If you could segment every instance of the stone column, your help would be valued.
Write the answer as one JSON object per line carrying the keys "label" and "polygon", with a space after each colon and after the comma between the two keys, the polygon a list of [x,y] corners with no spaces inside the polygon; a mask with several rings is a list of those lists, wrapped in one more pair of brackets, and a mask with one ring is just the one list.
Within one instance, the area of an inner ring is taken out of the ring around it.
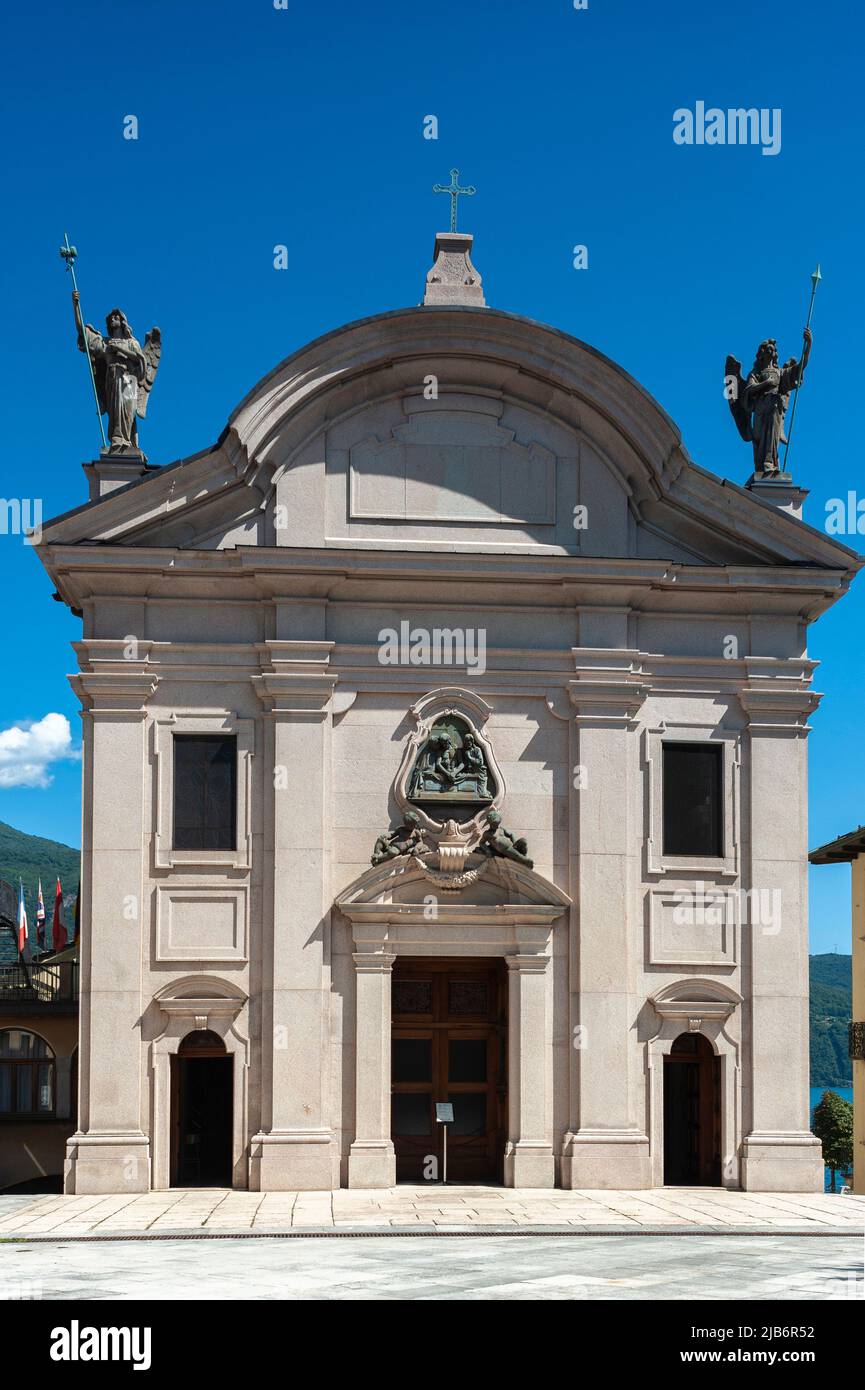
{"label": "stone column", "polygon": [[647,691],[636,674],[637,652],[618,650],[585,654],[586,669],[568,688],[576,712],[577,752],[582,784],[576,794],[576,861],[579,906],[572,912],[571,986],[579,1032],[572,1040],[571,1057],[577,1080],[577,1107],[563,1145],[562,1186],[572,1188],[638,1188],[651,1186],[650,1145],[645,1129],[646,1100],[643,1067],[635,1045],[635,1020],[641,1004],[635,996],[635,942],[640,939],[635,917],[635,880],[643,841],[636,715]]}
{"label": "stone column", "polygon": [[395,955],[386,951],[355,953],[356,977],[356,1049],[355,1068],[356,1114],[355,1139],[351,1146],[348,1167],[348,1186],[354,1188],[385,1188],[394,1186],[396,1180],[394,1147],[391,1137],[391,977]]}
{"label": "stone column", "polygon": [[[156,688],[157,678],[130,661],[126,670],[84,672],[71,681],[83,704],[84,738],[81,911],[81,968],[79,1100],[80,1127],[67,1144],[66,1190],[77,1194],[141,1192],[150,1188],[149,1140],[143,1128],[148,1110],[142,1099],[141,981],[142,969],[143,874],[149,837],[144,822],[146,761],[145,704]],[[78,647],[82,666],[89,665],[86,642]]]}
{"label": "stone column", "polygon": [[329,825],[331,698],[338,677],[328,671],[331,642],[269,641],[261,663],[268,669],[253,681],[268,713],[264,783],[265,804],[264,913],[261,982],[262,1129],[251,1141],[250,1187],[260,1190],[324,1189],[339,1185],[338,1155],[330,1114],[330,918],[328,829]]}
{"label": "stone column", "polygon": [[823,1191],[823,1167],[819,1143],[809,1130],[807,879],[807,718],[818,698],[804,690],[772,690],[768,683],[743,690],[740,699],[749,721],[749,753],[747,765],[748,847],[743,864],[751,893],[742,913],[745,1011],[744,1047],[746,1100],[741,1184],[746,1190],[781,1191]]}
{"label": "stone column", "polygon": [[504,1181],[507,1186],[519,1188],[553,1188],[555,1184],[555,1166],[547,1113],[551,1081],[550,1070],[551,1052],[547,1026],[547,953],[522,953],[505,957],[508,968],[508,1038],[509,1066],[508,1070],[509,1130],[504,1159]]}

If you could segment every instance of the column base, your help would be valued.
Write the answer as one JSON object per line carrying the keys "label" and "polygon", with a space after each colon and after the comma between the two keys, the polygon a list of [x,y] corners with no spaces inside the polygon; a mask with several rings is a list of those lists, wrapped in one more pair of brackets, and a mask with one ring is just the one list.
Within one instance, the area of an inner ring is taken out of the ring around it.
{"label": "column base", "polygon": [[276,1131],[256,1134],[250,1142],[249,1190],[266,1191],[331,1190],[339,1184],[339,1156],[332,1130],[314,1130]]}
{"label": "column base", "polygon": [[637,1131],[602,1131],[582,1130],[565,1138],[561,1162],[561,1187],[570,1189],[631,1190],[652,1188],[652,1174],[649,1138]]}
{"label": "column base", "polygon": [[96,1195],[147,1192],[151,1190],[150,1173],[150,1144],[148,1135],[139,1132],[85,1133],[74,1133],[67,1142],[64,1170],[64,1190],[67,1194]]}
{"label": "column base", "polygon": [[551,1189],[555,1188],[555,1162],[551,1146],[547,1144],[518,1141],[506,1145],[504,1157],[504,1183],[506,1187]]}
{"label": "column base", "polygon": [[351,1146],[348,1163],[348,1188],[390,1188],[396,1185],[395,1151],[392,1142],[368,1141],[355,1141]]}
{"label": "column base", "polygon": [[745,1138],[742,1145],[741,1184],[743,1190],[773,1192],[822,1192],[824,1188],[824,1167],[820,1142],[813,1134],[806,1132],[755,1132]]}

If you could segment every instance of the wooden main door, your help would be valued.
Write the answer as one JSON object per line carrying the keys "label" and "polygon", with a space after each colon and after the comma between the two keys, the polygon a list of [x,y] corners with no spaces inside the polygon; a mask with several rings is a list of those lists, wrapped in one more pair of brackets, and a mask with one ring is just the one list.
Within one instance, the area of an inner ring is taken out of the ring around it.
{"label": "wooden main door", "polygon": [[399,958],[394,966],[392,990],[392,1104],[391,1127],[398,1180],[418,1183],[441,1179],[442,1126],[435,1121],[436,1102],[450,1102],[454,1108],[454,1123],[448,1126],[448,1180],[458,1182],[501,1181],[507,1116],[507,974],[503,960],[415,960]]}
{"label": "wooden main door", "polygon": [[721,1185],[720,1062],[707,1038],[698,1033],[685,1033],[676,1039],[669,1055],[664,1057],[664,1181],[666,1185]]}

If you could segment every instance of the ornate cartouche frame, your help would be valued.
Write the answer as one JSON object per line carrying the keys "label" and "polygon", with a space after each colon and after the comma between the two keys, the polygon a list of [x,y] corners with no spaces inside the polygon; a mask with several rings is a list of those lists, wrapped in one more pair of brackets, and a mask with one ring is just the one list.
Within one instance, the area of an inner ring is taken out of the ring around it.
{"label": "ornate cartouche frame", "polygon": [[445,813],[442,820],[433,819],[415,802],[408,798],[409,781],[417,758],[433,727],[441,719],[451,714],[464,720],[482,749],[495,785],[494,798],[480,809],[473,818],[462,823],[461,828],[468,838],[469,831],[479,835],[486,817],[491,809],[499,809],[505,797],[505,783],[491,744],[482,730],[493,710],[476,694],[457,687],[441,687],[431,691],[408,710],[417,725],[406,741],[401,762],[393,784],[394,799],[402,812],[413,811],[417,815],[422,828],[440,835],[450,817]]}

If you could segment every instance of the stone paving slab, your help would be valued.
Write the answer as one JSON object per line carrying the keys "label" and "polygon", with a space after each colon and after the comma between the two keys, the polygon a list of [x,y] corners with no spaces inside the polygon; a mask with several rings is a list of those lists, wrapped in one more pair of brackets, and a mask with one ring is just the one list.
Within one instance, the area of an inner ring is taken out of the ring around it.
{"label": "stone paving slab", "polygon": [[685,1232],[865,1233],[865,1197],[850,1195],[742,1192],[725,1189],[665,1189],[630,1191],[508,1189],[489,1186],[401,1186],[386,1190],[339,1189],[332,1192],[289,1192],[267,1193],[213,1189],[176,1190],[139,1194],[11,1196],[0,1199],[0,1239],[73,1239],[127,1235],[248,1234],[367,1232],[377,1229],[412,1231],[426,1228],[435,1233],[511,1229],[629,1232]]}
{"label": "stone paving slab", "polygon": [[169,1237],[125,1243],[106,1235],[59,1241],[48,1238],[0,1245],[1,1297],[54,1300],[301,1300],[306,1301],[611,1300],[839,1300],[839,1327],[858,1317],[846,1303],[860,1304],[864,1295],[861,1240],[778,1235],[768,1241],[750,1234],[731,1237],[731,1227],[692,1240],[696,1231],[653,1233],[646,1227],[633,1232],[559,1239],[553,1232],[461,1230],[449,1239],[400,1228],[365,1232],[362,1239],[330,1229],[330,1239],[312,1239],[302,1232],[284,1232],[281,1240],[264,1239],[247,1229],[241,1238],[213,1238],[204,1255],[197,1241]]}

